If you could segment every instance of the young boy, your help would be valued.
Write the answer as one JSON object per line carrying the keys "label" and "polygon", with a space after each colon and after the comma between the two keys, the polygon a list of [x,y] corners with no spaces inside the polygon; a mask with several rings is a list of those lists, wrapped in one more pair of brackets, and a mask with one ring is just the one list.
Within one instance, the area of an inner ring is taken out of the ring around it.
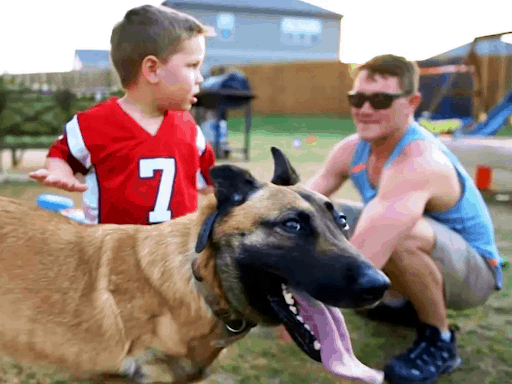
{"label": "young boy", "polygon": [[[88,222],[95,223],[136,224],[155,224],[196,211],[199,191],[203,193],[212,192],[209,170],[215,161],[213,152],[190,113],[191,106],[197,101],[195,97],[203,80],[200,70],[205,54],[205,37],[212,35],[211,30],[192,17],[164,6],[158,7],[146,5],[128,11],[123,20],[114,27],[111,37],[111,57],[125,93],[121,99],[112,98],[84,112],[78,113],[65,125],[65,132],[49,150],[44,168],[31,173],[30,177],[46,185],[70,191],[84,192],[83,204]],[[84,174],[86,183],[82,183],[74,176],[78,173]]]}

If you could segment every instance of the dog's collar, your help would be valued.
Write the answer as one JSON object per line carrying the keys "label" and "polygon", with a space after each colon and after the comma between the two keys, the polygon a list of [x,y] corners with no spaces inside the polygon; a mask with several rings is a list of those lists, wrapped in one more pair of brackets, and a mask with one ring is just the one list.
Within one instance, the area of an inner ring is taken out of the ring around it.
{"label": "dog's collar", "polygon": [[211,343],[217,346],[226,346],[236,341],[246,335],[257,324],[247,319],[234,308],[231,305],[226,309],[221,308],[218,297],[209,289],[207,285],[202,283],[202,277],[197,272],[196,267],[197,259],[193,259],[191,267],[195,280],[195,284],[198,291],[203,297],[206,303],[210,308],[216,317],[222,321],[222,329],[223,337]]}

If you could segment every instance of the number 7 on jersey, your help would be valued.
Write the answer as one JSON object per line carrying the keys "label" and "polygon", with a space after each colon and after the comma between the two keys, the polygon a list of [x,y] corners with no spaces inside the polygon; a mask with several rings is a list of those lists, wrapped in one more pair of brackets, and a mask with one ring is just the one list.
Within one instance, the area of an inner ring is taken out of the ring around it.
{"label": "number 7 on jersey", "polygon": [[153,178],[156,170],[161,170],[162,174],[160,184],[158,188],[156,200],[153,210],[149,212],[149,223],[157,223],[171,220],[170,201],[175,181],[176,171],[176,162],[174,158],[148,158],[139,160],[139,177],[144,178]]}

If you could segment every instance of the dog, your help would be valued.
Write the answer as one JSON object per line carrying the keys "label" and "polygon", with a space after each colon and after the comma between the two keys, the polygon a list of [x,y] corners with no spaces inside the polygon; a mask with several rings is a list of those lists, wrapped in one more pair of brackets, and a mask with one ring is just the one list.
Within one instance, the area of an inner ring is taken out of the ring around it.
{"label": "dog", "polygon": [[108,381],[124,379],[142,383],[151,381],[147,369],[152,363],[166,366],[173,383],[190,383],[204,378],[208,367],[224,348],[243,337],[257,324],[273,326],[284,324],[296,344],[313,359],[321,361],[319,342],[298,313],[296,297],[302,295],[325,305],[344,308],[359,308],[379,302],[389,285],[387,277],[367,261],[346,240],[344,217],[327,198],[298,185],[299,176],[282,151],[273,147],[274,173],[271,183],[256,180],[248,171],[233,165],[219,165],[210,170],[215,192],[194,213],[160,224],[149,226],[103,224],[90,226],[82,225],[56,213],[28,207],[23,202],[0,197],[0,346],[9,356],[30,364],[50,363],[65,367],[77,377]]}

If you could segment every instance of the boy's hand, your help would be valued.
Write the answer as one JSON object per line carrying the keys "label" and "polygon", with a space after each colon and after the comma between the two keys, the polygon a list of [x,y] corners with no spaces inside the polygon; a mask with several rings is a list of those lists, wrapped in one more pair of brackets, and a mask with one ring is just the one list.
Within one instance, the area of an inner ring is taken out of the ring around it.
{"label": "boy's hand", "polygon": [[65,190],[71,192],[85,192],[88,188],[87,184],[80,182],[76,177],[72,176],[67,176],[63,175],[59,172],[51,172],[46,169],[41,169],[29,173],[29,177],[38,181],[49,187],[54,187]]}

